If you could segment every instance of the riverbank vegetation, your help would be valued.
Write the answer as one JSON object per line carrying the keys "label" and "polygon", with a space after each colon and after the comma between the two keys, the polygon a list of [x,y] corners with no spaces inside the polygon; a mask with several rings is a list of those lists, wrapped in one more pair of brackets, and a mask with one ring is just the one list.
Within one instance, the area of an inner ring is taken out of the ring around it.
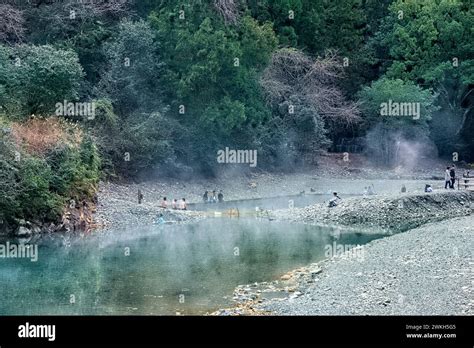
{"label": "riverbank vegetation", "polygon": [[[307,163],[316,164],[318,152],[363,150],[375,163],[390,167],[415,163],[424,156],[440,156],[467,162],[474,161],[474,124],[473,107],[474,61],[473,57],[474,9],[467,0],[353,0],[329,1],[293,0],[131,1],[121,0],[81,2],[66,0],[58,2],[0,4],[0,115],[1,119],[0,170],[1,181],[0,220],[13,224],[20,219],[55,220],[66,202],[92,199],[99,177],[137,177],[151,174],[189,176],[200,174],[214,175],[218,166],[215,153],[224,148],[257,150],[259,169],[288,170]],[[383,116],[380,109],[383,103],[419,104],[419,113]],[[354,148],[344,147],[346,143],[356,144]]]}

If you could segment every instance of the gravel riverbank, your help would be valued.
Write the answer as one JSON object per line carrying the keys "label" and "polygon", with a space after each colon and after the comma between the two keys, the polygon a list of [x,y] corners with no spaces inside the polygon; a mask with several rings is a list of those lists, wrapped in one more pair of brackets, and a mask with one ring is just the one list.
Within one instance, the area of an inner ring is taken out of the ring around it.
{"label": "gravel riverbank", "polygon": [[[333,254],[326,260],[289,272],[274,282],[240,286],[235,289],[234,296],[236,307],[217,311],[214,315],[421,315],[472,315],[474,311],[474,293],[473,289],[474,269],[473,255],[474,241],[474,218],[472,214],[471,203],[474,193],[463,191],[449,191],[427,194],[410,194],[364,198],[352,198],[332,209],[321,204],[299,209],[290,209],[271,212],[274,218],[293,221],[304,221],[308,223],[329,223],[363,228],[370,225],[375,231],[386,228],[389,233],[405,231],[347,251],[349,246],[338,244],[339,236],[335,235],[330,250]],[[400,200],[404,202],[402,207],[398,204]]]}
{"label": "gravel riverbank", "polygon": [[474,261],[473,257],[474,215],[429,224],[403,233],[373,241],[368,244],[345,253],[337,254],[332,258],[287,273],[278,280],[268,283],[247,285],[237,287],[234,293],[235,307],[217,311],[212,315],[474,315],[474,309]]}
{"label": "gravel riverbank", "polygon": [[[474,193],[442,190],[440,181],[397,179],[326,178],[308,174],[300,174],[288,176],[263,174],[252,177],[240,176],[231,180],[223,179],[188,183],[168,182],[121,185],[109,183],[101,185],[96,221],[103,226],[118,227],[151,223],[162,210],[158,207],[160,197],[177,198],[185,196],[188,202],[200,202],[201,191],[226,187],[225,200],[267,197],[306,191],[326,193],[337,190],[342,196],[361,192],[365,186],[373,184],[378,195],[345,199],[336,208],[328,208],[326,204],[315,204],[308,207],[273,211],[270,216],[277,220],[338,225],[356,228],[371,228],[378,232],[405,232],[372,242],[351,252],[336,255],[328,260],[292,271],[273,282],[239,286],[233,294],[237,307],[212,313],[218,315],[449,315],[472,315],[474,311],[472,283],[473,273],[473,232],[474,220],[471,203]],[[205,218],[205,213],[189,211],[166,211],[165,220],[173,222],[188,222]],[[139,206],[136,202],[136,193],[139,188],[144,193],[145,201]],[[431,183],[436,192],[426,194],[422,192],[425,183]],[[407,193],[399,193],[402,184],[406,186]],[[335,234],[336,246],[338,238]]]}
{"label": "gravel riverbank", "polygon": [[433,193],[417,193],[369,196],[361,198],[357,197],[345,199],[339,202],[337,206],[330,208],[325,204],[315,204],[307,207],[272,211],[270,215],[275,219],[297,222],[333,224],[352,227],[371,228],[376,229],[379,233],[382,230],[395,232],[408,230],[429,222],[440,221],[454,217],[470,215],[473,207],[471,203],[474,199],[474,192],[441,190]]}
{"label": "gravel riverbank", "polygon": [[257,305],[257,309],[280,315],[474,315],[474,292],[473,288],[474,266],[473,254],[474,215],[431,224],[386,238],[374,241],[363,247],[361,256],[354,257],[349,254],[339,257],[335,257],[319,264],[321,271],[311,277],[312,282],[308,283],[302,279],[308,279],[307,272],[295,286],[300,295],[280,300],[273,300]]}
{"label": "gravel riverbank", "polygon": [[[430,183],[435,189],[442,186],[442,182],[435,180],[416,180],[412,177],[391,175],[366,170],[362,173],[368,178],[362,178],[360,172],[353,173],[341,170],[340,175],[330,175],[313,171],[312,172],[285,174],[255,173],[250,175],[238,174],[233,175],[224,174],[214,179],[195,179],[184,182],[170,179],[123,184],[108,182],[101,183],[98,195],[98,203],[94,221],[100,226],[109,226],[113,225],[119,227],[147,223],[158,214],[160,199],[165,196],[169,200],[185,198],[188,203],[200,203],[205,190],[223,190],[225,201],[274,197],[288,195],[294,195],[303,193],[326,194],[336,191],[343,195],[362,194],[365,187],[372,185],[376,193],[391,195],[398,193],[403,184],[409,193],[422,192],[425,183]],[[191,219],[201,215],[192,213],[179,214],[185,219]],[[145,197],[142,204],[137,204],[137,195],[139,189]],[[417,178],[431,177],[430,175],[421,173]]]}

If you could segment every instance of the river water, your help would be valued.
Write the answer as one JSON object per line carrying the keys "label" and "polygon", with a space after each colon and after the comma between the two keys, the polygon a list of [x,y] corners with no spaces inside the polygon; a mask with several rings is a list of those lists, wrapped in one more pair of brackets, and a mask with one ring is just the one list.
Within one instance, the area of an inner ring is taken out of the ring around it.
{"label": "river water", "polygon": [[238,285],[277,279],[285,272],[325,258],[325,246],[332,245],[336,238],[338,244],[349,245],[363,244],[381,236],[342,231],[339,237],[335,236],[333,228],[250,219],[214,218],[191,224],[150,226],[83,235],[64,235],[46,236],[38,240],[38,259],[35,263],[26,258],[0,258],[0,315],[44,315],[62,314],[85,315],[167,315],[184,314],[199,315],[232,305],[232,291]]}

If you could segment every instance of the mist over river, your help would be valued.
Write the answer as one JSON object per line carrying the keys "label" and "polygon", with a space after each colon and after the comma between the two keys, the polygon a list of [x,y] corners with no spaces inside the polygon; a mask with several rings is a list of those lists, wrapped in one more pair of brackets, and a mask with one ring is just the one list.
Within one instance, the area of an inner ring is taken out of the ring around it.
{"label": "mist over river", "polygon": [[30,259],[6,258],[0,259],[0,315],[45,315],[62,314],[85,315],[114,315],[129,314],[146,315],[205,314],[232,304],[232,292],[237,285],[274,280],[284,273],[295,268],[325,259],[325,246],[335,243],[350,245],[364,244],[381,236],[357,233],[326,227],[253,219],[210,218],[196,223],[139,227],[84,235],[47,235],[38,240],[38,260],[33,263]]}

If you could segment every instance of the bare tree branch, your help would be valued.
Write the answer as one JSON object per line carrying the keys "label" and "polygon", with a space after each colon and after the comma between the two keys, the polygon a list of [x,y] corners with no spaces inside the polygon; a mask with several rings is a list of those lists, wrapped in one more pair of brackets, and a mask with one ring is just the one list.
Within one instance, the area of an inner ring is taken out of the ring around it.
{"label": "bare tree branch", "polygon": [[336,82],[343,76],[343,68],[335,51],[329,51],[323,56],[313,60],[302,52],[294,49],[281,49],[273,55],[270,66],[266,70],[261,79],[261,84],[266,92],[267,100],[270,104],[277,105],[288,99],[295,94],[308,105],[313,107],[330,125],[337,125],[348,126],[360,121],[360,113],[358,104],[346,100],[342,92],[337,86]]}
{"label": "bare tree branch", "polygon": [[12,6],[7,4],[0,4],[0,41],[11,43],[20,42],[23,40],[25,31],[23,13],[19,10]]}
{"label": "bare tree branch", "polygon": [[214,0],[214,6],[219,14],[223,17],[226,24],[236,24],[240,16],[240,15],[238,7],[238,0]]}

